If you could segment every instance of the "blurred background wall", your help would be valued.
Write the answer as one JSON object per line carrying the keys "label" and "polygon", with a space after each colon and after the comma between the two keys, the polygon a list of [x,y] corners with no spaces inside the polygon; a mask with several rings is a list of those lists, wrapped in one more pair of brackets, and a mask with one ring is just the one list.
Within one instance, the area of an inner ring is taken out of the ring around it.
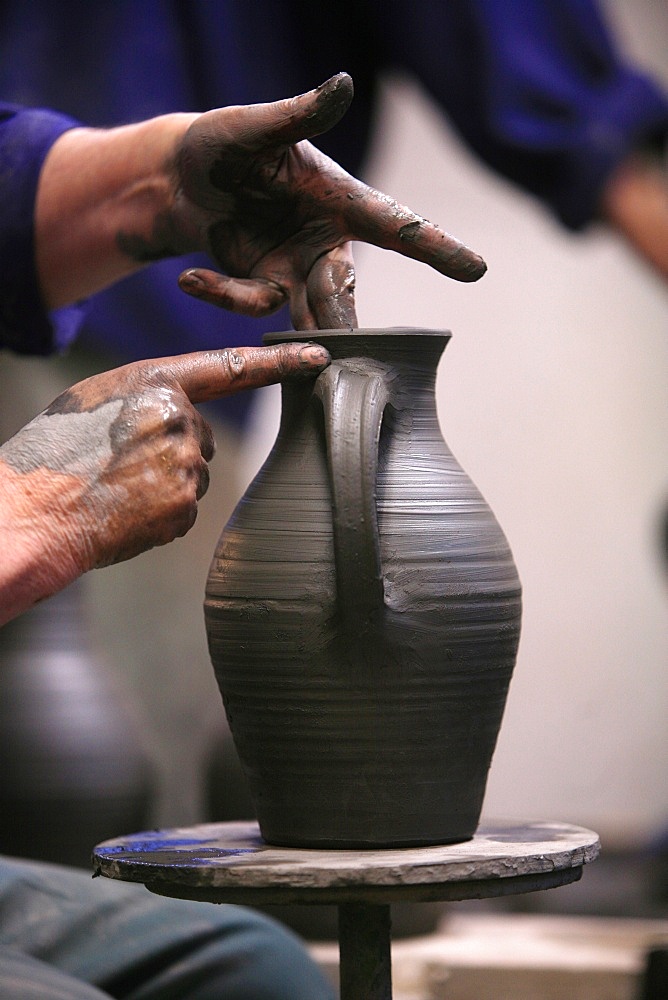
{"label": "blurred background wall", "polygon": [[[661,553],[661,527],[668,503],[668,289],[617,241],[601,230],[574,237],[558,227],[539,206],[472,158],[422,91],[408,79],[384,79],[380,118],[365,179],[452,231],[486,256],[490,271],[477,286],[456,285],[412,262],[366,247],[358,247],[358,312],[361,326],[421,325],[454,331],[439,374],[438,401],[445,438],[492,506],[511,543],[524,585],[524,624],[519,659],[489,783],[485,812],[491,816],[556,819],[589,825],[619,846],[643,843],[668,825],[666,722],[668,698],[668,574]],[[208,659],[201,604],[208,565],[218,533],[272,443],[278,418],[278,391],[258,391],[245,432],[217,422],[218,453],[212,465],[212,484],[190,536],[127,563],[86,577],[84,599],[97,656],[128,693],[158,778],[153,820],[156,824],[194,823],[204,818],[202,764],[222,723],[222,709]],[[76,349],[55,363],[2,356],[0,393],[4,438],[68,385],[92,371],[115,364],[117,359]],[[606,5],[628,51],[668,85],[668,7],[649,0],[615,3]]]}

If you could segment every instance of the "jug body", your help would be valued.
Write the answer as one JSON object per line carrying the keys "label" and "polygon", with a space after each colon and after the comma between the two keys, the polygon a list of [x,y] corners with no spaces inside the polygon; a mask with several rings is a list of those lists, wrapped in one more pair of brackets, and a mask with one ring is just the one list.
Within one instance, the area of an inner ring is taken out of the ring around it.
{"label": "jug body", "polygon": [[248,777],[263,838],[279,845],[344,848],[422,845],[466,840],[475,832],[516,655],[520,624],[520,585],[508,544],[488,505],[448,449],[439,428],[434,393],[436,366],[449,336],[431,331],[319,331],[313,336],[331,351],[333,363],[313,384],[284,384],[282,421],[275,447],[221,535],[208,580],[205,608],[209,648],[236,747]]}

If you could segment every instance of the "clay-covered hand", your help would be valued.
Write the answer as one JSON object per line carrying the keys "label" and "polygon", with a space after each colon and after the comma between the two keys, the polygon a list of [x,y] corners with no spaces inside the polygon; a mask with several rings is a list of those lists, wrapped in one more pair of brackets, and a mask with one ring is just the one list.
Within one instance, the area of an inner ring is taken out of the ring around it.
{"label": "clay-covered hand", "polygon": [[319,345],[283,344],[274,347],[227,349],[134,363],[84,380],[62,394],[50,406],[0,448],[0,533],[4,568],[0,573],[0,594],[6,607],[13,606],[11,563],[15,565],[14,589],[36,588],[34,600],[54,592],[87,570],[120,561],[186,533],[195,521],[198,501],[208,487],[208,465],[215,448],[210,427],[192,404],[292,377],[315,375],[329,363],[329,354]]}
{"label": "clay-covered hand", "polygon": [[222,268],[225,276],[206,269],[187,270],[180,279],[181,287],[190,294],[232,310],[256,316],[267,315],[289,301],[293,325],[298,329],[355,327],[354,274],[350,241],[364,241],[425,262],[443,274],[462,281],[474,281],[486,271],[481,257],[434,225],[351,176],[307,141],[335,125],[347,110],[353,95],[352,80],[343,72],[309,93],[274,103],[222,108],[197,117],[185,134],[177,161],[181,187],[175,207],[176,228],[189,233],[190,244],[205,249]]}

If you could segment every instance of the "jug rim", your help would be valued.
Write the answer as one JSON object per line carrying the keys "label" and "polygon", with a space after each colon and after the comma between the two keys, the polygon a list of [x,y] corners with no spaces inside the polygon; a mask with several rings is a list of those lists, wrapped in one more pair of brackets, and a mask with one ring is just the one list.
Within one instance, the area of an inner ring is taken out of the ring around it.
{"label": "jug rim", "polygon": [[315,341],[347,338],[366,337],[400,337],[409,336],[434,338],[448,341],[452,336],[451,330],[441,329],[401,326],[395,327],[374,328],[334,329],[292,330],[281,332],[271,332],[264,335],[262,339],[264,344],[271,345],[283,342],[296,341]]}

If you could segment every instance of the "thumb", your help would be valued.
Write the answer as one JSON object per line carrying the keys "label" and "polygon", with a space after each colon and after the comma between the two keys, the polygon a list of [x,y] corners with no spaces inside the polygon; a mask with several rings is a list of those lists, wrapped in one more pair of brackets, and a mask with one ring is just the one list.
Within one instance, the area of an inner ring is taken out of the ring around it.
{"label": "thumb", "polygon": [[174,379],[194,404],[223,397],[247,389],[257,388],[276,383],[291,377],[314,377],[328,365],[331,359],[327,350],[318,344],[300,343],[282,343],[274,346],[233,348],[193,353],[164,359],[156,363],[151,373],[151,380],[159,383],[164,380]]}
{"label": "thumb", "polygon": [[290,144],[322,134],[338,123],[348,109],[352,101],[354,92],[352,79],[346,72],[340,72],[330,78],[318,87],[300,96],[276,102],[265,106],[271,115],[267,123],[269,141]]}
{"label": "thumb", "polygon": [[[214,137],[220,128],[223,114],[230,138],[247,152],[252,152],[274,145],[291,145],[305,139],[309,139],[329,130],[343,117],[353,99],[353,83],[349,74],[341,72],[333,76],[318,87],[301,95],[269,103],[254,104],[238,109],[226,108],[205,113],[198,121],[198,128],[209,127]],[[228,123],[231,110],[242,112],[236,116],[233,129]]]}

